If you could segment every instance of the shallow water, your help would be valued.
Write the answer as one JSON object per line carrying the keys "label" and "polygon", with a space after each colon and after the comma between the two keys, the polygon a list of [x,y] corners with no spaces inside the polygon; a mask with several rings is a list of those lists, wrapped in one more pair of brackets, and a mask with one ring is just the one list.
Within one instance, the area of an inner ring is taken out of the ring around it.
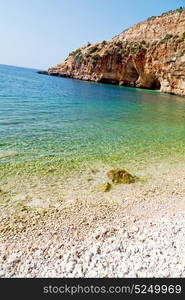
{"label": "shallow water", "polygon": [[93,165],[97,161],[111,165],[119,165],[125,162],[129,164],[146,163],[150,161],[156,161],[160,159],[185,157],[185,98],[144,90],[80,81],[37,74],[36,70],[0,65],[0,164],[1,170],[19,168],[33,170],[46,169],[56,166],[60,169],[77,168],[85,162]]}

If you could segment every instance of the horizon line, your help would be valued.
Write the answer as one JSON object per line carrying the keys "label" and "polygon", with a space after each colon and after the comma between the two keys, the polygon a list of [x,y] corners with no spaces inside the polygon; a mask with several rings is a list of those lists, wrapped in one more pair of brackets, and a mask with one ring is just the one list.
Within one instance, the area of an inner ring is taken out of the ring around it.
{"label": "horizon line", "polygon": [[0,66],[7,66],[12,67],[23,68],[36,70],[45,71],[48,69],[45,69],[45,70],[41,68],[31,67],[24,66],[14,65],[1,63],[0,62]]}

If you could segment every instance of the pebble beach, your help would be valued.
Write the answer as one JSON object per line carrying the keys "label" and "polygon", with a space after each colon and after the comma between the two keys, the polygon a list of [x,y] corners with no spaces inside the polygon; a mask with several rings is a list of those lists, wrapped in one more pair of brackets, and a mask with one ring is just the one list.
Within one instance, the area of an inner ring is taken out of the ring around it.
{"label": "pebble beach", "polygon": [[[108,192],[97,191],[88,190],[89,180],[84,184],[83,191],[78,179],[75,186],[73,178],[74,189],[69,192],[65,202],[58,207],[28,211],[24,210],[17,215],[12,215],[8,217],[4,217],[1,223],[0,272],[0,277],[62,277],[66,278],[77,277],[139,277],[185,277],[185,237],[184,233],[185,225],[185,215],[184,211],[185,203],[184,191],[185,187],[185,169],[178,167],[174,170],[168,170],[165,180],[157,176],[145,183],[122,184],[116,185]],[[93,173],[94,185],[97,186],[101,176]],[[174,178],[173,187],[170,183],[173,173]],[[77,199],[72,202],[68,199]]]}

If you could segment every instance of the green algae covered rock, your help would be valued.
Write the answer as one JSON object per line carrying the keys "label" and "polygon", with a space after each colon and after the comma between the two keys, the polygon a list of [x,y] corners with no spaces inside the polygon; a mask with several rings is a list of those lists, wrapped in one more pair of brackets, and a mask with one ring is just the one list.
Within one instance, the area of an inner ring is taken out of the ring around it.
{"label": "green algae covered rock", "polygon": [[135,177],[126,171],[122,169],[118,169],[120,168],[112,170],[111,170],[108,172],[107,173],[108,178],[111,179],[113,183],[118,184],[118,183],[127,184],[134,183],[135,181]]}

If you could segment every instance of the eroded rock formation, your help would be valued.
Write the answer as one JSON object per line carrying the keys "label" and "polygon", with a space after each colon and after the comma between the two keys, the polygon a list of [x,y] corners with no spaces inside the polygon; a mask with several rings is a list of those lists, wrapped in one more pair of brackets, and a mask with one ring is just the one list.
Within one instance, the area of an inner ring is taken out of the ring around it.
{"label": "eroded rock formation", "polygon": [[89,44],[78,49],[69,54],[68,58],[63,63],[49,69],[47,74],[57,76],[68,77],[105,83],[108,83],[152,89],[156,89],[162,92],[171,93],[179,95],[185,95],[185,9],[179,9],[174,11],[168,12],[158,17],[152,17],[145,21],[133,26],[107,42],[105,41],[93,44]]}

